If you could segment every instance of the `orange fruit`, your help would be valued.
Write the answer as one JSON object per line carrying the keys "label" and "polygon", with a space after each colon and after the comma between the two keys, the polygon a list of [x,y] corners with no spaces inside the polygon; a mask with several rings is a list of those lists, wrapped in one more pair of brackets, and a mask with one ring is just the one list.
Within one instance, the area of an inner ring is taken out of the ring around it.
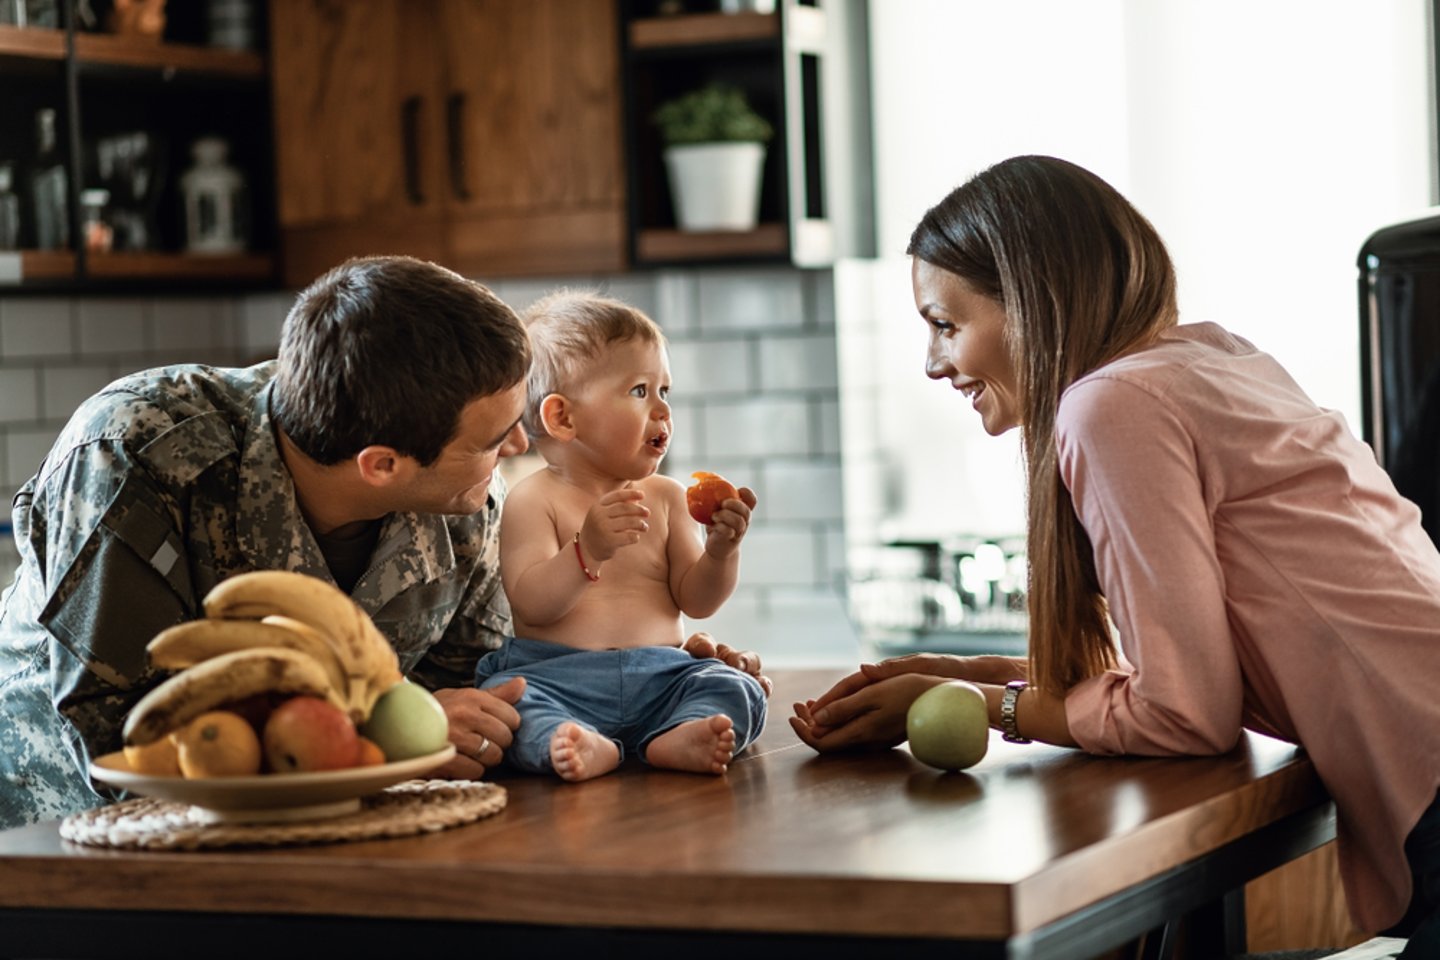
{"label": "orange fruit", "polygon": [[260,773],[262,757],[260,741],[249,721],[239,714],[229,711],[217,710],[202,714],[175,734],[180,772],[187,778],[198,778],[253,775]]}
{"label": "orange fruit", "polygon": [[144,746],[124,746],[124,755],[131,770],[136,773],[150,776],[173,777],[181,776],[177,747],[173,739],[168,735]]}
{"label": "orange fruit", "polygon": [[368,766],[381,765],[387,762],[385,754],[377,743],[362,736],[358,738],[360,748],[357,766],[363,767]]}
{"label": "orange fruit", "polygon": [[713,515],[726,499],[738,499],[738,491],[731,483],[717,474],[704,471],[692,473],[697,482],[686,489],[687,507],[691,516],[699,523],[707,525],[712,523]]}

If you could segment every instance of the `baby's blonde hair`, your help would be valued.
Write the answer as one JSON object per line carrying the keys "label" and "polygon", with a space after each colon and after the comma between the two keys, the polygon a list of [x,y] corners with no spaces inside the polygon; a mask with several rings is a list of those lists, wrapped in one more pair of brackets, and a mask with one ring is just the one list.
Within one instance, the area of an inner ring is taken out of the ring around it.
{"label": "baby's blonde hair", "polygon": [[522,422],[531,439],[543,438],[546,434],[539,409],[546,396],[573,390],[588,364],[610,345],[633,340],[665,346],[666,340],[659,326],[642,311],[616,299],[592,292],[561,290],[540,299],[525,311],[522,318],[530,338],[533,358],[528,378],[528,398]]}

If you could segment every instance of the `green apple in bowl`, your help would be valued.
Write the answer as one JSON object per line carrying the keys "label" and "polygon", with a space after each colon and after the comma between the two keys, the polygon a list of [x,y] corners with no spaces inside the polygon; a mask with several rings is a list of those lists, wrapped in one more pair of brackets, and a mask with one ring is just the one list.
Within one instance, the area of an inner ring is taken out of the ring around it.
{"label": "green apple in bowl", "polygon": [[974,684],[959,680],[951,680],[933,687],[914,700],[907,713],[907,736],[912,755],[929,766],[951,771],[966,769],[979,762],[987,753],[989,738],[988,710],[984,694]]}
{"label": "green apple in bowl", "polygon": [[403,679],[388,689],[376,700],[370,716],[362,726],[361,733],[380,747],[389,763],[433,753],[446,747],[449,736],[449,723],[443,708],[436,698],[421,685]]}

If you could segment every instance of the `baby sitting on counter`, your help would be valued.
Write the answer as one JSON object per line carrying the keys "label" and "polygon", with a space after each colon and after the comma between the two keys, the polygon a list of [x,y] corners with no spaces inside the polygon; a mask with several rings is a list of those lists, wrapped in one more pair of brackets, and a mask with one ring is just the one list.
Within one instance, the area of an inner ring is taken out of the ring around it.
{"label": "baby sitting on counter", "polygon": [[514,614],[515,635],[477,664],[476,686],[489,689],[519,674],[528,682],[517,708],[522,720],[506,762],[529,772],[553,772],[569,782],[594,778],[615,769],[630,750],[655,767],[718,775],[763,730],[767,693],[756,679],[717,660],[697,660],[681,648],[682,616],[708,617],[731,595],[738,580],[739,549],[757,499],[747,487],[720,505],[700,538],[692,527],[682,484],[657,472],[673,434],[668,397],[671,381],[663,332],[645,313],[608,297],[564,292],[540,300],[524,316],[534,352],[523,424],[546,465],[517,484],[504,505],[500,545],[501,576]]}

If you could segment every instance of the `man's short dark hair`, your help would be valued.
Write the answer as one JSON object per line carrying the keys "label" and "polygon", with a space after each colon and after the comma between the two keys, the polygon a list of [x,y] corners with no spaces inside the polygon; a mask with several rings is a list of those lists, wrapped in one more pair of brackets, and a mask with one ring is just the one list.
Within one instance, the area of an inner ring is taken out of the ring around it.
{"label": "man's short dark hair", "polygon": [[430,262],[407,257],[355,258],[326,273],[301,293],[284,323],[272,406],[275,422],[306,455],[325,466],[341,462],[371,445],[385,445],[428,466],[455,435],[461,410],[472,401],[509,389],[526,377],[530,362],[529,340],[517,315],[485,286]]}

